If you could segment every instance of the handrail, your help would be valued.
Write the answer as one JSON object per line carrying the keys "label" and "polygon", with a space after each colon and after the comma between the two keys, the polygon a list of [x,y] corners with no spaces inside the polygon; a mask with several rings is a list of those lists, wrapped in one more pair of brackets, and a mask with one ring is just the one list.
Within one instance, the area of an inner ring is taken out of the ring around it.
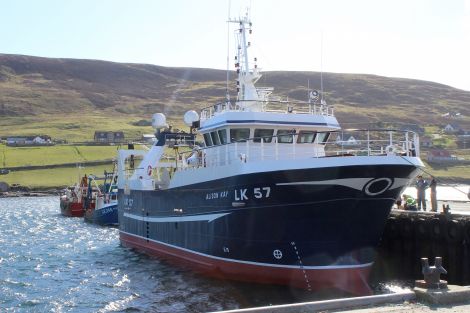
{"label": "handrail", "polygon": [[[216,113],[245,111],[239,103],[250,103],[250,102],[259,104],[262,112],[271,112],[295,114],[306,114],[319,115],[334,116],[334,107],[330,105],[325,105],[317,103],[312,103],[300,101],[280,100],[241,100],[234,103],[228,102],[221,102],[202,108],[201,111],[200,117],[202,121],[213,117]],[[284,109],[278,107],[284,105]]]}
{"label": "handrail", "polygon": [[[294,131],[288,134],[248,138],[208,147],[198,147],[190,151],[179,152],[179,156],[184,161],[180,163],[183,168],[205,167],[240,162],[244,163],[263,160],[277,160],[281,159],[290,160],[304,158],[317,158],[337,156],[389,156],[396,155],[412,157],[419,156],[419,141],[418,136],[414,131],[383,129],[346,129],[348,130],[325,131],[316,131],[314,139],[311,143],[300,143],[296,141],[299,134]],[[318,142],[319,134],[328,133],[330,139],[336,134],[342,140],[331,140],[324,142]],[[291,143],[281,143],[277,137],[293,136]],[[193,164],[187,161],[195,153],[199,154],[199,162]],[[345,134],[352,136],[348,140],[344,140]],[[266,138],[270,138],[269,142]]]}

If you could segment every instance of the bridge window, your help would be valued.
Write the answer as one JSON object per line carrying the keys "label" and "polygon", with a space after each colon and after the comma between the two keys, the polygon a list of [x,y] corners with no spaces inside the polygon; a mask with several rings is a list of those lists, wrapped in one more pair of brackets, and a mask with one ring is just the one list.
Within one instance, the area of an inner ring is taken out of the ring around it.
{"label": "bridge window", "polygon": [[206,146],[208,147],[213,145],[212,138],[211,140],[211,135],[208,133],[204,133],[203,135],[205,143]]}
{"label": "bridge window", "polygon": [[231,142],[243,142],[250,137],[250,129],[248,128],[237,128],[233,129],[230,129],[230,134]]}
{"label": "bridge window", "polygon": [[272,137],[274,133],[274,129],[255,129],[254,134],[253,142],[261,142],[261,138],[263,138],[263,142],[268,143],[269,143],[272,141]]}
{"label": "bridge window", "polygon": [[330,135],[329,131],[324,133],[318,133],[317,138],[317,142],[322,144],[326,144],[326,142],[327,142]]}
{"label": "bridge window", "polygon": [[278,130],[277,133],[277,137],[278,143],[293,143],[293,136],[295,132],[295,130],[290,129],[288,130]]}
{"label": "bridge window", "polygon": [[313,143],[313,142],[315,139],[316,133],[313,131],[300,131],[298,135],[297,142],[298,143]]}
{"label": "bridge window", "polygon": [[214,131],[209,134],[211,134],[211,138],[214,145],[220,145],[220,141],[218,136],[217,131]]}
{"label": "bridge window", "polygon": [[220,139],[221,144],[226,144],[227,142],[227,130],[225,129],[220,129],[222,130],[218,130],[218,134]]}

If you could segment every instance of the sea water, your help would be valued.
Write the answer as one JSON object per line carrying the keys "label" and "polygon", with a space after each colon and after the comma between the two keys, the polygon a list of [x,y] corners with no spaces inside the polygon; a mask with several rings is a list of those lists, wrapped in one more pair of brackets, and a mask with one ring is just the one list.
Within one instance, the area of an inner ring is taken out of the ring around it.
{"label": "sea water", "polygon": [[120,246],[117,229],[96,226],[84,222],[82,218],[69,218],[61,216],[58,197],[45,197],[41,198],[0,198],[0,312],[199,312],[219,310],[240,307],[241,302],[234,287],[221,281],[207,279],[164,263]]}
{"label": "sea water", "polygon": [[118,229],[98,226],[84,222],[82,218],[63,217],[60,213],[58,197],[21,197],[17,198],[0,198],[0,312],[204,312],[316,300],[342,296],[335,293],[316,293],[280,286],[273,286],[234,282],[209,278],[172,265],[121,246],[119,240]]}
{"label": "sea water", "polygon": [[[120,245],[117,228],[102,227],[84,222],[82,218],[62,217],[60,213],[58,197],[47,197],[37,198],[19,197],[21,198],[0,198],[0,312],[203,312],[336,298],[345,296],[337,293],[315,293],[279,286],[270,286],[211,279],[171,265]],[[389,292],[394,287],[381,282],[376,288],[377,293]]]}

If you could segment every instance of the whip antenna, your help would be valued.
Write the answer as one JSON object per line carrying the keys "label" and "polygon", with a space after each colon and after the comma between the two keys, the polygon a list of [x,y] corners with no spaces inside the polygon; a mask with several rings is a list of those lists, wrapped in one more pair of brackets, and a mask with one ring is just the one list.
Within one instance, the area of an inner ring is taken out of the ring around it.
{"label": "whip antenna", "polygon": [[229,86],[229,60],[230,40],[230,26],[229,22],[230,18],[230,13],[231,1],[229,0],[228,3],[228,10],[227,29],[227,57],[226,62],[227,60],[226,83],[226,101],[229,102],[230,102]]}

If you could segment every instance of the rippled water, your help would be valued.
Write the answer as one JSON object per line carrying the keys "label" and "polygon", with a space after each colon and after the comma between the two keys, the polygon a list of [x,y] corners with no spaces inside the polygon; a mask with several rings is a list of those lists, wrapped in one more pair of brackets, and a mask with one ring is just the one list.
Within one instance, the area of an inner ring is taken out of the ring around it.
{"label": "rippled water", "polygon": [[80,218],[68,218],[60,216],[58,197],[46,197],[42,198],[0,198],[0,312],[202,312],[314,300],[337,297],[338,294],[315,294],[283,287],[261,286],[211,279],[177,268],[155,259],[120,246],[117,229],[101,227],[86,223]]}

